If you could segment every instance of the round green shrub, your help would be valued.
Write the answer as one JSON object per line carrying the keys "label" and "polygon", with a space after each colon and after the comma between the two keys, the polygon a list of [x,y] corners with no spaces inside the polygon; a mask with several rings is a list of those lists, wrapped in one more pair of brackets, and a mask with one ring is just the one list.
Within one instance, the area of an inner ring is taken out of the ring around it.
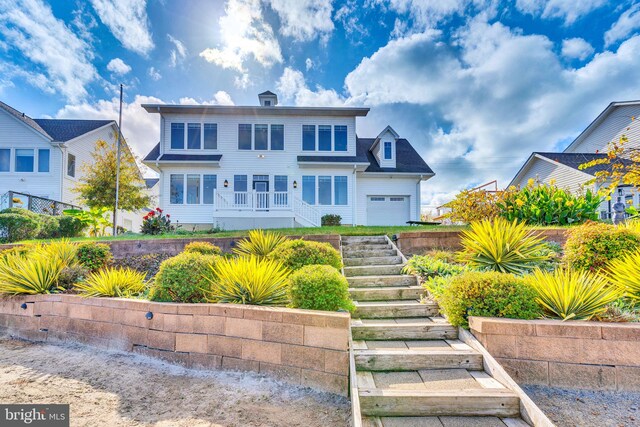
{"label": "round green shrub", "polygon": [[533,319],[540,316],[541,309],[536,300],[537,293],[527,283],[524,279],[510,274],[495,272],[484,272],[470,271],[451,278],[449,284],[445,286],[438,300],[440,307],[452,325],[468,327],[468,316],[496,317],[522,319]]}
{"label": "round green shrub", "polygon": [[103,243],[87,242],[79,245],[76,256],[80,264],[92,272],[109,266],[113,261],[113,256],[109,245]]}
{"label": "round green shrub", "polygon": [[346,310],[352,312],[355,308],[348,291],[349,286],[346,278],[337,270],[333,267],[328,265],[309,265],[301,268],[291,275],[289,292],[292,307],[297,308],[330,311],[336,311],[340,309]]}
{"label": "round green shrub", "polygon": [[60,228],[59,217],[47,215],[40,215],[39,220],[41,224],[41,228],[37,237],[39,239],[51,239],[61,237],[60,232]]}
{"label": "round green shrub", "polygon": [[68,238],[81,236],[87,226],[81,222],[78,218],[66,215],[58,216],[59,228],[59,237],[64,237]]}
{"label": "round green shrub", "polygon": [[329,265],[339,270],[343,267],[339,252],[332,247],[329,243],[323,243],[299,239],[297,240],[289,240],[281,244],[278,249],[268,256],[281,262],[289,269],[295,271],[307,265]]}
{"label": "round green shrub", "polygon": [[568,238],[566,243],[563,261],[566,266],[571,268],[596,272],[602,269],[612,260],[617,259],[640,248],[640,234],[629,228],[619,227],[604,223],[588,222],[580,226],[568,230]]}
{"label": "round green shrub", "polygon": [[37,237],[40,231],[41,225],[39,218],[19,213],[0,213],[0,242],[7,242],[7,243],[33,239]]}
{"label": "round green shrub", "polygon": [[221,255],[221,249],[217,246],[211,243],[202,241],[195,241],[187,244],[184,249],[184,252],[189,253],[199,253],[205,255]]}
{"label": "round green shrub", "polygon": [[168,302],[197,303],[206,302],[205,293],[203,290],[209,289],[210,283],[206,278],[211,272],[211,266],[215,263],[218,257],[214,255],[203,255],[199,253],[181,253],[181,254],[163,261],[153,283],[149,295],[150,300]]}

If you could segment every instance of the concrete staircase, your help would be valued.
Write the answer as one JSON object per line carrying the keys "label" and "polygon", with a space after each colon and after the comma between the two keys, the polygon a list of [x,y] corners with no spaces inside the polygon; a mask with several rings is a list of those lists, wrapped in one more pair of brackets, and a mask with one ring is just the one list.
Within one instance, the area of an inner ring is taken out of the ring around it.
{"label": "concrete staircase", "polygon": [[349,237],[342,237],[344,269],[356,307],[352,322],[353,358],[355,365],[359,402],[363,426],[378,427],[426,427],[483,426],[520,427],[529,425],[520,419],[520,403],[518,395],[483,371],[483,355],[458,339],[458,330],[440,316],[437,304],[432,301],[421,301],[423,290],[416,277],[402,274],[404,257],[386,236]]}

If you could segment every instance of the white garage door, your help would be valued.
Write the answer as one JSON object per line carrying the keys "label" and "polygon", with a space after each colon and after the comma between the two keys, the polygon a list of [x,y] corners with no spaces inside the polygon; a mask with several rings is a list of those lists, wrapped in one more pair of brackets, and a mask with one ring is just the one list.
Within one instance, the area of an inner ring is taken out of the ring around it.
{"label": "white garage door", "polygon": [[405,225],[410,218],[410,209],[409,196],[368,196],[367,201],[367,225]]}

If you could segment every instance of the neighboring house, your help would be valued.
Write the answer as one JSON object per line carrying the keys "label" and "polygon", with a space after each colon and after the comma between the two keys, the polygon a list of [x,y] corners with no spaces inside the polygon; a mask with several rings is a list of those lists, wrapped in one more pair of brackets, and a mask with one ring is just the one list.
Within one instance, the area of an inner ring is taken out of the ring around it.
{"label": "neighboring house", "polygon": [[[587,183],[594,179],[594,174],[598,171],[606,170],[610,165],[597,165],[591,168],[580,170],[579,166],[592,160],[606,157],[609,142],[618,141],[623,134],[629,139],[628,146],[640,148],[640,121],[635,119],[640,117],[640,101],[629,101],[625,102],[613,102],[562,152],[533,152],[511,182],[510,185],[525,187],[530,179],[549,184],[553,179],[559,187],[567,188],[573,192],[579,192],[587,188],[598,191],[598,185]],[[619,196],[624,201],[640,207],[640,195],[633,191],[631,187],[620,186],[612,201],[605,201],[600,205],[600,218],[607,219],[611,217],[611,207]]]}
{"label": "neighboring house", "polygon": [[[111,120],[39,119],[33,119],[0,101],[0,197],[9,191],[18,192],[75,205],[80,205],[77,194],[73,190],[83,175],[83,164],[93,161],[91,155],[97,140],[101,139],[112,144],[116,142],[118,128],[116,122]],[[120,212],[118,224],[129,230],[138,231],[142,221],[140,212]]]}
{"label": "neighboring house", "polygon": [[260,106],[164,105],[148,104],[142,105],[148,112],[160,114],[160,142],[144,159],[145,164],[160,173],[160,206],[184,227],[237,229],[306,226],[319,226],[323,215],[336,214],[341,216],[343,224],[374,225],[402,224],[420,218],[420,187],[422,182],[433,176],[433,172],[407,140],[402,138],[388,125],[376,138],[359,138],[356,134],[356,118],[366,116],[369,108],[299,107],[278,106],[276,94],[265,92],[259,95]]}

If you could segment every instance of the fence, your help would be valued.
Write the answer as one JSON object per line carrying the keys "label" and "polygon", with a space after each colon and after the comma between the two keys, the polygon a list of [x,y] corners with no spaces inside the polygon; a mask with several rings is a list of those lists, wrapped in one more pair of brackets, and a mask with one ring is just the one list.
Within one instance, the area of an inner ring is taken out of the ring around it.
{"label": "fence", "polygon": [[62,215],[63,211],[69,209],[82,209],[78,206],[24,193],[9,191],[0,198],[0,210],[14,207],[23,208],[39,214],[53,215],[52,216]]}

